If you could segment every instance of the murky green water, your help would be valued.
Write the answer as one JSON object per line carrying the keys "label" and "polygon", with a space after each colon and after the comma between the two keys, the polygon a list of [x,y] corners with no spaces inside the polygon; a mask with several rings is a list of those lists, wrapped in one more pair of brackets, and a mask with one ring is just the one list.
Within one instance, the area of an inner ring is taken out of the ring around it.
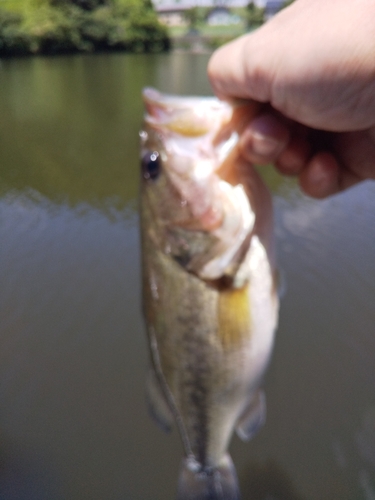
{"label": "murky green water", "polygon": [[[149,84],[168,92],[204,94],[211,93],[204,73],[208,56],[183,54],[157,55],[112,55],[0,61],[0,500],[173,500],[181,454],[177,432],[166,437],[148,417],[144,400],[144,374],[148,360],[140,307],[138,219],[137,208],[138,131],[142,113],[140,89]],[[273,362],[266,379],[269,418],[263,431],[248,445],[233,439],[231,450],[240,477],[244,500],[375,500],[375,183],[368,183],[332,199],[317,203],[302,196],[295,186],[266,171],[266,177],[275,194],[276,228],[280,266],[286,283]]]}

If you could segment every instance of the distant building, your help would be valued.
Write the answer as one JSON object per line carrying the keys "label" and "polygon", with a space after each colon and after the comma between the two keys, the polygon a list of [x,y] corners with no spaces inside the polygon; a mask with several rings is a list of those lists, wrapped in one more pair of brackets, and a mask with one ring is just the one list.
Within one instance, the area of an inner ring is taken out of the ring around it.
{"label": "distant building", "polygon": [[[183,13],[185,11],[194,7],[203,7],[215,9],[227,9],[239,7],[244,7],[249,4],[249,0],[152,0],[155,8],[162,22],[169,25],[180,25],[185,23]],[[254,5],[265,8],[265,15],[266,19],[272,17],[282,6],[285,0],[253,0]],[[224,14],[224,10],[217,13],[215,22],[215,15],[212,22],[217,23],[221,17],[225,24],[229,24],[229,19],[228,14]],[[233,23],[234,18],[232,18]]]}
{"label": "distant building", "polygon": [[216,25],[220,26],[237,24],[241,23],[241,19],[238,15],[234,14],[227,8],[223,6],[219,6],[213,8],[209,13],[207,17],[207,24],[214,26]]}
{"label": "distant building", "polygon": [[157,12],[161,13],[172,12],[179,12],[190,9],[194,7],[204,7],[208,8],[221,7],[231,8],[236,7],[243,7],[248,4],[248,0],[152,0],[155,8]]}
{"label": "distant building", "polygon": [[162,5],[157,6],[155,0],[153,0],[154,5],[157,12],[159,20],[164,24],[168,26],[183,26],[187,24],[187,23],[184,17],[184,13],[187,9],[192,7],[180,6]]}

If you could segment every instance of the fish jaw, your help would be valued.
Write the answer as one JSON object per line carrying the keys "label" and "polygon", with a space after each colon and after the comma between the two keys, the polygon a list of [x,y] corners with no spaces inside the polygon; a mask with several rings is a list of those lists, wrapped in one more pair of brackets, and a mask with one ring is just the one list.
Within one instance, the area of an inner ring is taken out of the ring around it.
{"label": "fish jaw", "polygon": [[198,97],[186,97],[169,95],[163,94],[152,88],[145,88],[143,91],[143,98],[146,110],[145,122],[156,127],[161,127],[182,136],[189,137],[199,137],[208,134],[215,135],[224,123],[228,123],[232,116],[232,107],[228,104],[211,97],[204,98]]}
{"label": "fish jaw", "polygon": [[[142,133],[143,153],[154,150],[162,162],[164,174],[168,177],[169,192],[162,192],[154,204],[155,217],[163,224],[163,238],[166,251],[171,249],[180,263],[184,263],[188,271],[194,273],[204,280],[215,280],[234,274],[238,266],[235,262],[242,257],[241,249],[254,226],[255,216],[244,188],[240,184],[236,169],[238,161],[237,141],[238,133],[228,126],[233,117],[233,109],[229,104],[219,101],[215,98],[203,98],[168,96],[161,94],[153,89],[145,89],[143,94],[147,112]],[[195,239],[202,243],[202,234],[206,235],[206,243],[198,254],[194,250],[194,258],[187,256],[186,248],[196,249]],[[226,179],[222,179],[220,171],[224,163]],[[180,245],[184,247],[175,249]]]}
{"label": "fish jaw", "polygon": [[232,114],[232,109],[228,104],[221,102],[214,98],[204,98],[169,96],[158,92],[154,89],[146,88],[143,93],[145,105],[147,111],[144,122],[146,135],[156,138],[155,147],[161,149],[161,158],[165,171],[180,199],[180,203],[188,208],[187,216],[175,222],[182,226],[192,229],[209,231],[221,225],[223,218],[220,200],[220,191],[215,171],[221,163],[220,158],[221,152],[220,148],[214,146],[213,142],[216,134],[230,119]]}

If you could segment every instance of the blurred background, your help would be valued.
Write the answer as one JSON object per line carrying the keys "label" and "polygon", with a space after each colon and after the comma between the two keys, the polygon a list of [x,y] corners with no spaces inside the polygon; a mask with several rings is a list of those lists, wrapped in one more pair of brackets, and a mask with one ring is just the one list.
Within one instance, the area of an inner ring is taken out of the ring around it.
{"label": "blurred background", "polygon": [[[147,348],[140,303],[140,253],[138,223],[138,135],[143,113],[140,89],[149,84],[166,92],[203,95],[212,93],[205,74],[209,54],[175,50],[168,53],[103,53],[0,59],[0,500],[164,500],[174,498],[182,448],[176,431],[165,436],[149,418],[144,399],[144,376],[147,366]],[[304,197],[293,181],[279,177],[272,168],[264,167],[261,171],[274,196],[278,256],[284,292],[274,355],[265,383],[268,406],[267,426],[247,445],[234,438],[230,449],[239,474],[244,500],[373,500],[375,496],[375,182],[366,182],[342,194],[320,202]]]}
{"label": "blurred background", "polygon": [[44,0],[0,0],[0,56],[40,54],[55,54],[81,52],[86,53],[101,51],[154,52],[168,51],[172,48],[200,52],[214,48],[248,31],[255,29],[281,9],[290,4],[293,0]]}

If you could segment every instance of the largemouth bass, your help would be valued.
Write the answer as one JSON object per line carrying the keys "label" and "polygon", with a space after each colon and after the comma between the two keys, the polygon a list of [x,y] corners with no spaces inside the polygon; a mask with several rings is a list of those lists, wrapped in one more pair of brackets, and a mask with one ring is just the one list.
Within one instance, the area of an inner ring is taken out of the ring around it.
{"label": "largemouth bass", "polygon": [[151,356],[151,367],[148,379],[148,396],[152,413],[162,427],[169,430],[174,420],[178,428],[186,454],[181,468],[177,496],[178,500],[236,500],[240,497],[235,470],[227,450],[234,429],[243,440],[249,440],[263,424],[265,417],[265,398],[260,386],[271,353],[278,312],[278,301],[275,283],[275,267],[271,197],[266,187],[252,166],[242,159],[237,144],[238,135],[249,118],[250,108],[246,104],[233,107],[214,98],[168,96],[151,89],[145,89],[143,95],[146,111],[141,138],[141,214],[143,265],[143,299]]}

